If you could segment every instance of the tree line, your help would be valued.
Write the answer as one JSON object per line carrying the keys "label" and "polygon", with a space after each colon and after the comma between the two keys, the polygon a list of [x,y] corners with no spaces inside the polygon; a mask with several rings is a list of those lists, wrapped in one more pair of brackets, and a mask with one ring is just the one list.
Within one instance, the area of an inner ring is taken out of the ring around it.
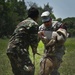
{"label": "tree line", "polygon": [[[7,37],[9,37],[13,32],[16,27],[17,24],[23,20],[27,18],[27,13],[28,7],[27,9],[26,2],[23,0],[0,0],[0,38],[2,38],[6,36]],[[40,16],[42,12],[46,10],[50,11],[50,14],[53,20],[57,20],[61,22],[66,22],[67,24],[68,31],[70,32],[72,36],[75,36],[75,29],[74,31],[75,25],[75,17],[63,19],[63,20],[60,18],[56,19],[55,14],[54,16],[52,9],[53,11],[53,7],[48,4],[50,3],[44,4],[44,7],[39,6],[35,3],[31,2],[28,2],[29,7],[33,6],[37,8],[38,8],[39,12],[40,12]],[[40,26],[42,22],[41,21],[41,17],[39,17],[38,25],[39,24]]]}

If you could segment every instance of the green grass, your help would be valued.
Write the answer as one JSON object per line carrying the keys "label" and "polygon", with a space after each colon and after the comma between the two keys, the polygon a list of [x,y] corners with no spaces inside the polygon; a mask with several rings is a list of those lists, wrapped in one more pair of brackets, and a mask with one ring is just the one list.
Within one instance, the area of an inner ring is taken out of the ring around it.
{"label": "green grass", "polygon": [[[75,38],[68,38],[65,44],[66,48],[64,58],[63,56],[63,61],[59,69],[61,75],[75,75],[75,64],[74,66],[75,62]],[[6,50],[8,42],[8,39],[0,39],[0,75],[13,75],[11,68],[11,66],[8,58],[6,54]],[[35,65],[36,69],[35,70],[35,75],[38,75],[39,71],[39,65],[41,57],[42,56],[40,56],[36,54],[35,59],[36,60],[35,63],[36,67]],[[40,42],[38,48],[38,53],[43,54],[43,46],[42,42]],[[33,56],[31,52],[31,48],[30,51],[30,56],[33,62]]]}
{"label": "green grass", "polygon": [[62,62],[61,66],[59,70],[61,74],[62,75],[75,75],[75,38],[71,38],[67,39],[67,40],[65,44],[66,48],[65,54],[63,58],[63,64]]}
{"label": "green grass", "polygon": [[0,39],[0,75],[12,75],[11,68],[9,61],[6,54],[6,50],[8,41],[8,39]]}

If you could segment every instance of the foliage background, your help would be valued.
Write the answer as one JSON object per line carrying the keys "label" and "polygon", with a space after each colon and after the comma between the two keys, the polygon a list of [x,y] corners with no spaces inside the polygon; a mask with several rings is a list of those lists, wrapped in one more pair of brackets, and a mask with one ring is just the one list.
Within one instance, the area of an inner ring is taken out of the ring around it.
{"label": "foliage background", "polygon": [[[26,1],[25,3],[24,0],[0,0],[0,38],[9,37],[13,32],[16,27],[17,24],[23,20],[27,18],[27,11],[28,9],[26,5]],[[64,19],[63,19],[60,17],[56,19],[55,15],[53,13],[53,7],[48,4],[50,3],[44,4],[44,6],[42,9],[41,5],[39,8],[38,4],[32,2],[28,2],[29,7],[33,6],[34,7],[38,8],[38,9],[40,13],[41,16],[41,13],[46,10],[50,11],[50,16],[51,16],[53,20],[58,20],[60,22],[64,23],[65,22],[68,29],[69,34],[70,32],[71,37],[74,37],[75,35],[75,17],[68,17]],[[41,23],[41,19],[39,15],[39,17],[38,24],[41,25],[42,21]]]}

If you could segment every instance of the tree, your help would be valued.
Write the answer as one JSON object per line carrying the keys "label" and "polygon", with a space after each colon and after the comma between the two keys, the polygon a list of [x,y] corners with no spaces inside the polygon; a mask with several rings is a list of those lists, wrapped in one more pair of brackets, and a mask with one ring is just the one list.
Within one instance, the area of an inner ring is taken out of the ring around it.
{"label": "tree", "polygon": [[50,11],[48,12],[53,13],[52,9],[54,8],[50,6],[48,2],[47,4],[44,4],[44,11]]}
{"label": "tree", "polygon": [[62,18],[58,18],[57,21],[62,22]]}
{"label": "tree", "polygon": [[68,31],[71,35],[71,36],[75,36],[75,17],[70,17],[63,19],[63,22],[67,23],[67,27]]}
{"label": "tree", "polygon": [[24,2],[24,0],[19,1],[15,0],[0,0],[0,9],[1,7],[0,16],[0,37],[8,36],[12,34],[17,24],[24,19],[26,15],[25,16],[26,10],[26,6]]}
{"label": "tree", "polygon": [[54,20],[57,18],[54,16],[52,9],[53,11],[53,7],[50,6],[48,2],[47,4],[44,4],[44,8],[43,11],[49,11],[50,13],[51,18]]}
{"label": "tree", "polygon": [[20,21],[24,20],[27,16],[26,17],[27,13],[27,6],[25,4],[24,0],[20,0],[22,1],[18,1],[16,5],[16,10],[15,10],[18,14],[19,15],[19,19]]}
{"label": "tree", "polygon": [[30,7],[34,7],[38,8],[38,6],[35,2],[29,1],[31,2],[27,2],[29,6]]}

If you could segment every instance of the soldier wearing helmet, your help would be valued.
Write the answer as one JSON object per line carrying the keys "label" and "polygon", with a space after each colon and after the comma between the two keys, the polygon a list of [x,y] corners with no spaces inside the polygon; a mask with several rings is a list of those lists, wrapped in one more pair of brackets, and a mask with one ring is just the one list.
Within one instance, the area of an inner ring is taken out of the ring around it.
{"label": "soldier wearing helmet", "polygon": [[49,73],[51,75],[60,75],[60,72],[59,74],[58,70],[62,61],[62,58],[65,53],[65,48],[64,43],[66,40],[66,38],[67,34],[66,36],[67,33],[65,29],[61,28],[62,23],[61,23],[57,21],[52,21],[52,19],[51,19],[49,11],[44,11],[46,12],[43,12],[41,16],[43,24],[39,27],[39,32],[38,33],[39,37],[42,41],[44,44],[44,49],[45,47],[44,51],[45,55],[42,59],[40,64],[42,65],[42,64],[44,60],[44,59],[49,58],[47,59],[52,60],[51,62],[52,64],[51,71],[49,66],[48,67],[49,62],[47,65],[46,69],[49,69],[50,71],[46,70],[46,74],[44,74],[45,72],[41,67],[40,71],[40,75],[43,75],[41,74],[45,75]]}
{"label": "soldier wearing helmet", "polygon": [[31,60],[29,56],[29,46],[31,46],[33,54],[35,54],[37,52],[38,38],[37,39],[38,35],[38,26],[37,22],[39,14],[39,12],[36,8],[32,7],[28,10],[28,18],[25,20],[19,23],[16,28],[9,42],[7,50],[7,54],[11,64],[12,70],[14,74],[15,75],[34,75],[35,67]]}

